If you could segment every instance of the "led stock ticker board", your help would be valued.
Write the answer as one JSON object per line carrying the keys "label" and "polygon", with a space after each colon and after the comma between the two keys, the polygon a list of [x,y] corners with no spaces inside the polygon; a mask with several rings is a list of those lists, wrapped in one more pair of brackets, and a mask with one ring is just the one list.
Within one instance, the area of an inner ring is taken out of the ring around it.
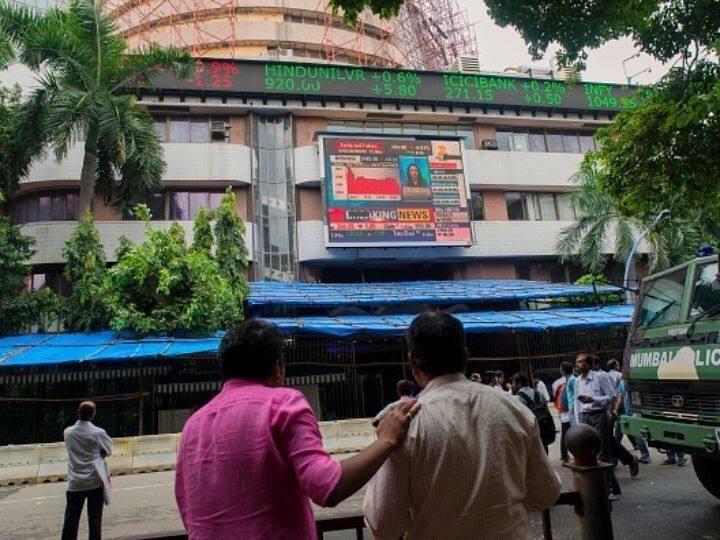
{"label": "led stock ticker board", "polygon": [[154,85],[160,89],[237,92],[256,95],[311,96],[354,99],[385,99],[439,103],[477,104],[500,107],[536,107],[578,110],[617,110],[634,107],[638,101],[637,88],[613,84],[582,82],[571,84],[561,81],[499,75],[430,72],[334,65],[250,61],[246,60],[214,60],[204,59],[199,61],[195,77],[185,80],[178,80],[166,74],[158,76]]}
{"label": "led stock ticker board", "polygon": [[333,247],[433,246],[468,246],[472,244],[472,236],[467,187],[463,167],[461,142],[457,140],[400,138],[373,138],[320,136],[320,144],[323,163],[326,218],[326,246]]}

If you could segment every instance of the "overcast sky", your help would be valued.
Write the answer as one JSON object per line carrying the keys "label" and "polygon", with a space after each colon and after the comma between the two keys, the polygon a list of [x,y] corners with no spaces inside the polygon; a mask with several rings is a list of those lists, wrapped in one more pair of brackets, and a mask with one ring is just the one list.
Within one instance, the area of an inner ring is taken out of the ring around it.
{"label": "overcast sky", "polygon": [[[533,62],[527,51],[527,46],[514,28],[510,27],[502,28],[496,25],[489,16],[484,2],[477,0],[458,0],[459,3],[467,9],[470,22],[474,22],[477,35],[481,68],[486,70],[501,71],[506,67],[515,67],[528,64],[548,67],[558,47],[551,47],[543,60]],[[598,49],[590,51],[586,69],[582,76],[585,81],[624,82],[622,61],[636,52],[631,40],[623,39],[611,42]],[[648,68],[652,68],[652,73],[644,73],[632,79],[634,83],[645,83],[654,82],[667,71],[666,67],[647,55],[627,61],[626,65],[629,76]]]}

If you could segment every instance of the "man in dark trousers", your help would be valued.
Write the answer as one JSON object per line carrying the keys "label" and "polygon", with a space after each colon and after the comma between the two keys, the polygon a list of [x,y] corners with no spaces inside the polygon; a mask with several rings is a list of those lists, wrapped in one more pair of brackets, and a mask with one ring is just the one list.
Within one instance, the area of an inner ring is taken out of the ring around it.
{"label": "man in dark trousers", "polygon": [[[579,410],[579,421],[589,425],[595,429],[601,438],[601,445],[598,459],[603,462],[616,465],[617,457],[613,451],[611,426],[608,415],[608,409],[615,399],[615,391],[609,378],[604,374],[592,369],[596,356],[582,353],[577,356],[576,363],[576,368],[579,374],[575,381],[575,405]],[[615,476],[615,466],[608,470],[608,485],[611,497],[614,499],[620,496],[620,487]]]}
{"label": "man in dark trousers", "polygon": [[77,413],[78,419],[75,424],[64,431],[64,439],[68,454],[68,483],[66,495],[66,507],[61,540],[75,540],[78,535],[78,529],[83,507],[87,498],[88,504],[89,540],[97,540],[101,539],[101,523],[104,500],[103,483],[96,469],[94,462],[112,454],[112,441],[105,431],[92,423],[96,413],[96,407],[93,402],[87,401],[80,404]]}

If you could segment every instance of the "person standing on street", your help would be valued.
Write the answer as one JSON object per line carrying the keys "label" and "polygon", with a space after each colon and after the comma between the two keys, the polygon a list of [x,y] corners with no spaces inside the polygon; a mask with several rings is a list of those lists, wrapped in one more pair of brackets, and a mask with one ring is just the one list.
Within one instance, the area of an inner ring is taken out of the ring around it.
{"label": "person standing on street", "polygon": [[68,482],[66,496],[66,507],[61,540],[75,540],[78,535],[79,523],[86,498],[90,540],[100,540],[102,515],[104,501],[103,482],[96,469],[94,461],[104,458],[112,454],[112,440],[105,431],[92,423],[96,413],[96,407],[93,402],[87,401],[80,404],[77,413],[78,420],[74,425],[65,429],[64,438],[68,455]]}
{"label": "person standing on street", "polygon": [[378,426],[377,439],[361,452],[340,462],[333,459],[324,448],[317,420],[309,403],[299,390],[284,387],[283,337],[275,326],[257,319],[248,319],[227,331],[220,344],[219,355],[226,381],[219,394],[192,416],[185,425],[178,451],[175,485],[175,494],[181,518],[190,538],[194,540],[214,540],[235,539],[312,540],[316,538],[316,527],[310,500],[321,506],[334,506],[360,489],[404,440],[409,425],[420,406],[412,401],[401,403],[388,412]]}
{"label": "person standing on street", "polygon": [[547,387],[543,381],[534,373],[532,375],[533,388],[544,398],[546,402],[550,402],[550,396]]}
{"label": "person standing on street", "polygon": [[564,464],[569,461],[569,454],[565,443],[566,433],[574,423],[574,385],[575,377],[573,373],[574,369],[572,364],[565,360],[561,365],[561,377],[556,380],[552,385],[555,406],[559,413],[561,425],[561,438],[560,442],[561,460]]}
{"label": "person standing on street", "polygon": [[385,407],[373,418],[372,423],[374,427],[378,426],[380,422],[390,410],[401,404],[412,400],[412,395],[414,391],[414,385],[412,381],[405,379],[401,379],[396,385],[396,391],[398,398],[398,400],[392,402]]}
{"label": "person standing on street", "polygon": [[424,313],[413,320],[406,334],[409,348],[408,360],[415,380],[423,389],[418,398],[422,408],[410,426],[407,438],[381,468],[368,485],[363,505],[366,523],[373,537],[380,540],[396,540],[402,536],[408,540],[466,538],[500,538],[527,539],[531,537],[529,512],[541,511],[551,506],[559,497],[561,484],[542,447],[537,420],[529,409],[517,399],[466,379],[465,372],[468,354],[463,327],[459,320],[449,314],[437,311]]}
{"label": "person standing on street", "polygon": [[[600,436],[601,444],[598,460],[609,464],[616,465],[616,456],[614,456],[612,442],[613,438],[608,414],[608,409],[615,399],[615,392],[609,377],[591,369],[596,362],[593,355],[582,353],[577,356],[576,363],[576,368],[579,374],[575,381],[575,397],[576,407],[579,407],[579,421],[589,425],[595,429]],[[614,468],[608,469],[608,481],[610,494],[617,499],[621,493],[620,487],[615,475]]]}

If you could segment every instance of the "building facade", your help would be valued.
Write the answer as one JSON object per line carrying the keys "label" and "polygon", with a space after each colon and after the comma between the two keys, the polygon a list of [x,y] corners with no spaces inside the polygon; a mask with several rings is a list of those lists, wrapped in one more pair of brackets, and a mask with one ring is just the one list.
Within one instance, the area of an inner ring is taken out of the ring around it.
{"label": "building facade", "polygon": [[[415,99],[399,93],[381,97],[358,90],[355,97],[325,77],[310,92],[272,89],[270,81],[242,82],[259,68],[273,74],[279,62],[204,61],[197,84],[161,80],[154,89],[139,89],[140,103],[152,114],[167,160],[164,190],[147,200],[158,228],[176,221],[190,234],[194,217],[199,207],[215,208],[227,186],[236,193],[238,215],[246,222],[251,279],[344,282],[431,279],[512,278],[560,281],[576,279],[579,269],[559,262],[555,245],[562,230],[578,216],[569,194],[577,186],[573,180],[586,152],[595,148],[594,132],[610,122],[620,107],[593,102],[588,95],[586,108],[571,103],[569,89],[565,106],[551,105],[543,95],[541,103],[518,104],[517,96],[497,91],[494,102],[469,103],[457,98],[428,99],[434,90],[420,86],[446,74],[424,74]],[[462,142],[464,173],[469,189],[469,207],[473,239],[470,246],[378,247],[331,247],[326,240],[327,212],[318,138],[335,135],[374,138],[439,138]],[[62,292],[62,247],[75,228],[83,147],[77,145],[58,164],[51,155],[37,161],[17,192],[5,202],[5,210],[35,241],[33,288],[48,285]],[[104,204],[99,195],[94,204],[94,217],[110,262],[122,236],[138,242],[142,238],[144,225]],[[512,84],[522,98],[522,85],[538,85],[537,79],[474,73],[463,84]],[[382,76],[395,77],[412,72],[390,69],[355,68],[362,77]],[[596,87],[606,87],[617,95],[621,88],[583,82],[576,92],[595,92]]]}

